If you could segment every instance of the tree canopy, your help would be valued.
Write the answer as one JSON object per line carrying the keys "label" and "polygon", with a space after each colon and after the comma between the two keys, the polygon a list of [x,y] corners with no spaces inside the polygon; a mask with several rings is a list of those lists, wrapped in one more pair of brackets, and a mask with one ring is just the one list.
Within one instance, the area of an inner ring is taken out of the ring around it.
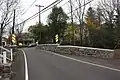
{"label": "tree canopy", "polygon": [[43,43],[47,40],[45,39],[48,39],[47,35],[49,34],[48,31],[48,26],[47,25],[39,24],[35,24],[37,25],[33,25],[29,27],[28,31],[32,33],[32,35],[31,33],[32,37],[36,40],[34,41],[40,41],[38,42]]}
{"label": "tree canopy", "polygon": [[[33,35],[33,37],[37,40],[42,41],[46,41],[46,42],[50,40],[51,41],[54,43],[56,42],[55,39],[55,35],[59,34],[58,35],[59,37],[59,41],[60,43],[61,38],[63,42],[67,41],[67,43],[72,44],[73,44],[73,38],[75,39],[75,43],[76,45],[85,46],[97,47],[102,48],[106,48],[113,49],[120,48],[120,12],[120,3],[119,5],[120,0],[115,0],[117,1],[111,0],[100,0],[102,1],[97,4],[99,4],[97,8],[90,6],[86,12],[86,13],[83,20],[82,24],[80,23],[75,22],[73,23],[74,27],[71,26],[70,23],[67,23],[68,18],[69,19],[67,15],[63,10],[61,7],[54,6],[52,9],[52,10],[48,16],[47,23],[48,23],[47,26],[42,24],[38,24],[31,26],[30,26],[29,30]],[[73,35],[73,31],[75,35],[74,37]],[[80,17],[79,17],[80,19],[82,18]],[[81,41],[82,39],[82,43]],[[103,2],[104,1],[106,2]],[[81,43],[83,44],[80,44]]]}
{"label": "tree canopy", "polygon": [[56,7],[56,6],[51,10],[53,11],[49,14],[48,19],[48,24],[50,28],[52,37],[55,44],[55,35],[58,34],[60,38],[61,37],[62,37],[65,29],[66,27],[68,17],[61,7]]}

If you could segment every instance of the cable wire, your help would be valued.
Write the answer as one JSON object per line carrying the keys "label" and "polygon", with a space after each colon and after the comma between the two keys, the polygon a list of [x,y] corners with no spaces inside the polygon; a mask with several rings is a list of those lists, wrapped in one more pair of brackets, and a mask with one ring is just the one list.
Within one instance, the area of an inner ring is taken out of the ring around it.
{"label": "cable wire", "polygon": [[37,0],[34,0],[34,2],[21,14],[23,15],[32,7]]}
{"label": "cable wire", "polygon": [[68,2],[69,4],[69,0],[67,1],[63,4],[60,6],[63,6],[67,4]]}
{"label": "cable wire", "polygon": [[[77,8],[72,11],[73,12],[86,5],[92,2],[93,1],[95,0],[92,0],[88,2],[81,6]],[[72,13],[70,12],[68,13],[66,14],[68,14]]]}
{"label": "cable wire", "polygon": [[[52,9],[48,7],[51,7],[52,5],[52,7],[58,4],[64,0],[57,0],[55,1],[51,4],[46,7],[39,12],[38,12],[25,20],[18,24],[16,25],[19,25],[31,19],[33,19],[37,16],[39,16],[37,15],[43,11],[44,12],[45,12],[50,9]],[[48,10],[48,8],[49,8],[49,9]],[[47,9],[47,10],[46,11],[46,9]]]}

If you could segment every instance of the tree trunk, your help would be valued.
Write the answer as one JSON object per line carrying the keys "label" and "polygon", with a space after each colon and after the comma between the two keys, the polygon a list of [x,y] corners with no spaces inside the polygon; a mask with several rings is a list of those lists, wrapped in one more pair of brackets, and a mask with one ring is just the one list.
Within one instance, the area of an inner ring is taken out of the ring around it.
{"label": "tree trunk", "polygon": [[51,38],[53,38],[53,43],[56,43],[55,35]]}
{"label": "tree trunk", "polygon": [[[81,27],[83,26],[79,26],[79,31],[80,39],[80,43],[81,47],[83,43],[82,41],[82,37],[83,33],[82,35],[82,31]],[[81,25],[81,22],[80,23]]]}
{"label": "tree trunk", "polygon": [[0,46],[2,46],[2,36],[0,32]]}
{"label": "tree trunk", "polygon": [[3,31],[1,26],[0,35],[0,46],[2,46],[2,37]]}

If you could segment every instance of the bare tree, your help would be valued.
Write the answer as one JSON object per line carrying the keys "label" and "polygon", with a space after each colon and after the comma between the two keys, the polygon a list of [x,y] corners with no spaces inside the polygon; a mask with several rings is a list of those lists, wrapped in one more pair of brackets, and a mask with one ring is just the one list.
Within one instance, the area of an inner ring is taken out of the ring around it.
{"label": "bare tree", "polygon": [[115,10],[117,14],[117,21],[120,26],[120,0],[116,0],[116,3],[114,3],[114,7],[116,4],[116,10]]}
{"label": "bare tree", "polygon": [[21,36],[24,26],[25,22],[24,22],[20,24],[15,26],[15,31],[17,38],[18,41]]}
{"label": "bare tree", "polygon": [[75,11],[76,9],[75,16],[77,20],[79,25],[80,37],[80,44],[83,45],[83,35],[85,37],[84,33],[86,30],[85,31],[83,30],[87,28],[83,28],[85,27],[84,24],[84,19],[86,6],[87,5],[93,1],[94,0],[87,0],[89,1],[85,0],[75,0],[75,1],[77,5],[77,9],[76,7]]}
{"label": "bare tree", "polygon": [[18,0],[0,0],[0,47],[2,44],[2,36],[6,27],[7,27],[12,23],[13,17],[13,10],[16,9],[20,1]]}
{"label": "bare tree", "polygon": [[117,46],[120,41],[120,34],[119,36],[120,32],[119,34],[120,26],[120,0],[100,0],[99,3],[100,10],[102,10],[102,16],[104,20],[105,24],[106,22],[109,28],[109,30],[110,28],[112,33],[111,37],[115,37],[113,39],[115,47],[116,49],[116,44]]}
{"label": "bare tree", "polygon": [[103,0],[99,1],[99,7],[101,11],[102,9],[102,17],[103,17],[105,22],[109,24],[109,27],[113,28],[113,24],[112,26],[114,19],[115,12],[116,13],[120,14],[119,13],[119,9],[118,5],[119,5],[118,1],[120,1],[120,0]]}

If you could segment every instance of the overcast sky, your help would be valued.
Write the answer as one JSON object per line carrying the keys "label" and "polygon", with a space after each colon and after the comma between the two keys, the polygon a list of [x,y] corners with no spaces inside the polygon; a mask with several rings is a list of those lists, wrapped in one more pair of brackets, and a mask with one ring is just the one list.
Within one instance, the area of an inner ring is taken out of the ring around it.
{"label": "overcast sky", "polygon": [[[34,6],[37,5],[41,5],[45,7],[49,5],[50,4],[56,0],[36,0],[36,1],[30,9],[21,17],[21,21],[26,19],[38,12],[38,7]],[[35,1],[33,0],[22,0],[21,3],[22,8],[26,9]],[[26,32],[29,26],[32,25],[34,25],[37,21],[38,23],[38,17],[36,17],[36,18],[27,22],[26,23],[24,27],[24,32]],[[51,10],[50,10],[42,14],[41,15],[41,22],[45,24],[46,24],[47,17]],[[69,0],[63,0],[59,5],[59,6],[63,6],[64,11],[65,11],[67,14],[69,10],[68,5],[69,4],[64,4]],[[94,4],[95,6],[95,2],[90,3],[93,5]],[[87,1],[89,0],[85,0]],[[43,9],[42,7],[41,9]]]}
{"label": "overcast sky", "polygon": [[[30,7],[32,8],[28,8],[30,9],[22,16],[22,20],[24,20],[28,18],[38,12],[38,7],[34,6],[37,5],[41,5],[46,6],[53,2],[53,0],[35,0],[37,1],[33,4],[34,5]],[[34,25],[37,21],[38,23],[38,17],[36,17],[36,18],[27,22],[26,23],[24,27],[24,31],[28,31],[27,30],[30,25]],[[35,1],[33,0],[22,0],[21,4],[24,9],[26,9]],[[44,22],[46,18],[48,13],[49,12],[45,12],[47,13],[41,14],[41,21],[45,23],[46,22]],[[42,9],[42,8],[41,7],[41,9]],[[44,18],[44,21],[43,20]]]}

